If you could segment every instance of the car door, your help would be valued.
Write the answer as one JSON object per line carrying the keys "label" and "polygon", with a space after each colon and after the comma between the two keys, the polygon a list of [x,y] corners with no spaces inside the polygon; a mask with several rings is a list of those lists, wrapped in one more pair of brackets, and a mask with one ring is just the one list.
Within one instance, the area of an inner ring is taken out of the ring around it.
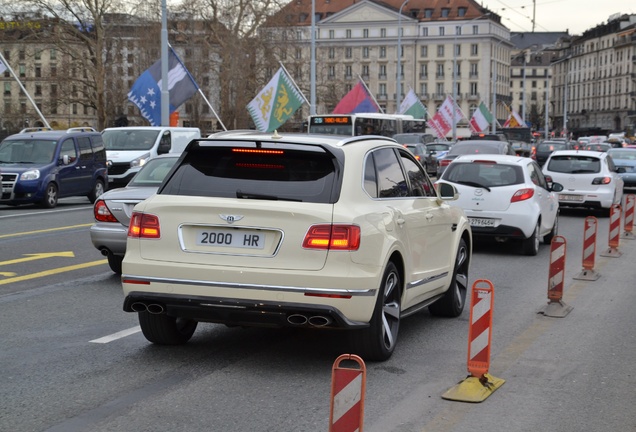
{"label": "car door", "polygon": [[549,187],[544,175],[536,162],[531,162],[526,167],[532,182],[535,186],[535,196],[540,209],[541,219],[541,234],[543,235],[551,230],[554,224],[558,209],[558,199],[557,195],[549,190]]}
{"label": "car door", "polygon": [[[58,174],[59,196],[71,196],[80,194],[82,189],[81,185],[83,173],[80,167],[79,154],[75,141],[71,136],[62,141],[58,160],[59,168]],[[67,156],[68,164],[64,164],[64,156]]]}
{"label": "car door", "polygon": [[77,142],[79,150],[79,162],[76,169],[79,171],[78,180],[78,193],[83,194],[87,194],[93,189],[93,174],[95,167],[92,147],[89,136],[82,137],[77,137]]}

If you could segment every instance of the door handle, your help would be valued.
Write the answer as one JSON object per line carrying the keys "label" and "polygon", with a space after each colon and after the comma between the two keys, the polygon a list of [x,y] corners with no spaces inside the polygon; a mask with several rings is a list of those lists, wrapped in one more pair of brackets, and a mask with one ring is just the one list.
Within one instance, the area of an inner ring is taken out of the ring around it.
{"label": "door handle", "polygon": [[431,221],[432,220],[434,216],[430,213],[427,213],[426,216],[425,215],[427,221]]}

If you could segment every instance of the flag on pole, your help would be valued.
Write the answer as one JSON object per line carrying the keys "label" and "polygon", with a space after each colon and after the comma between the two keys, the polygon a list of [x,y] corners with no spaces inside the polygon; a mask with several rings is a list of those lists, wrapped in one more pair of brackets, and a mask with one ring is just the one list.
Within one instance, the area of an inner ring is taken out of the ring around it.
{"label": "flag on pole", "polygon": [[411,115],[415,119],[425,119],[426,117],[427,111],[425,107],[422,103],[419,98],[416,94],[412,88],[410,90],[400,105],[398,113],[401,114]]}
{"label": "flag on pole", "polygon": [[524,122],[519,114],[514,110],[511,110],[507,119],[502,127],[504,128],[508,128],[525,127]]}
{"label": "flag on pole", "polygon": [[363,113],[378,112],[379,108],[373,100],[362,81],[359,81],[339,102],[333,111],[334,114],[344,114]]}
{"label": "flag on pole", "polygon": [[5,72],[7,69],[7,67],[1,59],[0,60],[0,74]]}
{"label": "flag on pole", "polygon": [[463,114],[457,105],[453,101],[452,96],[448,96],[434,116],[429,120],[428,124],[433,130],[438,138],[445,138],[447,133],[452,129],[453,119],[456,125],[463,117]]}
{"label": "flag on pole", "polygon": [[269,82],[247,106],[247,108],[258,130],[264,132],[271,132],[277,129],[289,119],[302,105],[305,100],[283,68],[281,67]]}
{"label": "flag on pole", "polygon": [[[140,75],[133,85],[128,95],[128,99],[140,109],[142,115],[149,121],[152,126],[161,126],[161,92],[162,86],[161,59],[156,62]],[[197,92],[199,88],[185,67],[181,62],[172,48],[169,46],[168,73],[169,109],[170,115],[180,106]]]}
{"label": "flag on pole", "polygon": [[487,130],[491,125],[493,120],[493,116],[483,102],[481,102],[477,109],[474,112],[471,118],[469,123],[472,130],[476,133],[480,133]]}

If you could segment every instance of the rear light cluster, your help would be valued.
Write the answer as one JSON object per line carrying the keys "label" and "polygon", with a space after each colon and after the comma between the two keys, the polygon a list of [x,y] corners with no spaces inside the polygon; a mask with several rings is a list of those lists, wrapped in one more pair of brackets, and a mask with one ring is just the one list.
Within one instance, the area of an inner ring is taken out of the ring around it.
{"label": "rear light cluster", "polygon": [[451,161],[450,159],[441,159],[440,162],[440,166],[444,167],[449,165]]}
{"label": "rear light cluster", "polygon": [[599,185],[610,184],[612,179],[610,178],[612,177],[596,177],[598,178],[594,178],[592,182],[593,185]]}
{"label": "rear light cluster", "polygon": [[326,224],[322,225],[315,225],[310,228],[305,236],[302,247],[309,249],[332,250],[346,250],[353,251],[358,250],[360,243],[360,227],[355,225],[339,225]]}
{"label": "rear light cluster", "polygon": [[160,225],[158,217],[154,215],[135,212],[133,212],[128,231],[128,237],[153,239],[160,238]]}
{"label": "rear light cluster", "polygon": [[527,200],[533,197],[534,193],[534,189],[528,188],[517,190],[511,199],[511,203]]}
{"label": "rear light cluster", "polygon": [[99,200],[95,202],[94,209],[94,217],[97,222],[112,222],[117,223],[118,221],[113,215],[108,208],[106,204],[103,200]]}

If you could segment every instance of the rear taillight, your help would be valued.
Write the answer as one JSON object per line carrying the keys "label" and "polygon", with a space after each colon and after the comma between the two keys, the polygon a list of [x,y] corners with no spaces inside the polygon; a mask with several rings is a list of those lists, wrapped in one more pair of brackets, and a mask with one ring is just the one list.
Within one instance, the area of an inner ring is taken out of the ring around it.
{"label": "rear taillight", "polygon": [[534,189],[526,188],[528,189],[521,189],[515,192],[511,199],[511,203],[513,202],[517,202],[527,200],[533,197],[534,193]]}
{"label": "rear taillight", "polygon": [[355,225],[339,225],[325,224],[323,225],[315,225],[310,228],[305,236],[303,243],[303,248],[311,249],[332,250],[349,250],[351,251],[358,250],[360,243],[360,227]]}
{"label": "rear taillight", "polygon": [[592,182],[593,185],[610,184],[612,179],[610,178],[612,177],[596,177],[598,178],[594,178]]}
{"label": "rear taillight", "polygon": [[441,159],[440,162],[440,166],[444,167],[449,165],[451,162],[451,160],[449,159]]}
{"label": "rear taillight", "polygon": [[117,223],[118,221],[112,214],[103,200],[97,200],[94,205],[94,217],[97,222],[113,222]]}
{"label": "rear taillight", "polygon": [[160,238],[160,226],[158,217],[154,215],[141,213],[137,212],[133,212],[130,222],[128,233],[128,237],[139,238]]}

